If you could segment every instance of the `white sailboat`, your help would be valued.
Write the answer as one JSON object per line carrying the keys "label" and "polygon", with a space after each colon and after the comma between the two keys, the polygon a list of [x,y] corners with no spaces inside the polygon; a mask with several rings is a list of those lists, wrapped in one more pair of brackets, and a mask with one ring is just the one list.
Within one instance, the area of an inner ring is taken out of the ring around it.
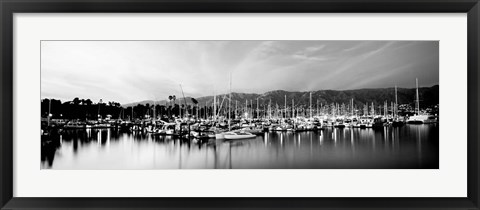
{"label": "white sailboat", "polygon": [[416,105],[415,112],[416,110],[416,115],[410,116],[408,120],[407,121],[408,124],[424,124],[433,123],[437,122],[436,116],[431,115],[423,113],[420,113],[419,102],[418,82],[418,78],[416,78]]}
{"label": "white sailboat", "polygon": [[254,138],[257,136],[248,132],[242,131],[230,131],[232,132],[228,132],[224,133],[224,138],[228,140],[236,140],[245,139]]}
{"label": "white sailboat", "polygon": [[[231,91],[232,93],[231,89],[232,83],[231,72],[230,75],[230,80],[229,89],[230,87],[228,102],[228,129],[230,132],[231,128],[231,94],[232,96]],[[226,139],[227,139],[226,136],[228,132],[223,132],[220,130],[216,129],[215,133],[215,137],[217,140]]]}
{"label": "white sailboat", "polygon": [[[219,140],[226,139],[224,138],[224,134],[223,130],[222,130],[218,128],[214,127],[214,129],[212,130],[215,134],[215,139]],[[216,94],[214,94],[214,113],[213,120],[216,124],[217,120],[217,108],[216,110],[217,103],[216,98]]]}

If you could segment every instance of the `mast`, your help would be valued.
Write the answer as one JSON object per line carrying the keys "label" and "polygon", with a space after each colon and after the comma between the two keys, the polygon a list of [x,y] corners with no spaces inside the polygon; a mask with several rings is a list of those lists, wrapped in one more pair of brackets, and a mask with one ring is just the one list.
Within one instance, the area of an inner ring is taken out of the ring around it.
{"label": "mast", "polygon": [[257,98],[257,111],[256,109],[257,113],[257,117],[256,115],[257,119],[259,119],[259,98]]}
{"label": "mast", "polygon": [[387,117],[387,111],[388,107],[387,109],[388,105],[387,101],[385,101],[384,104],[384,116]]}
{"label": "mast", "polygon": [[213,110],[213,119],[215,122],[216,118],[216,94],[214,90],[214,95]]}
{"label": "mast", "polygon": [[287,99],[285,94],[285,98],[284,102],[285,106],[284,104],[285,109],[283,110],[285,110],[284,113],[285,119],[287,116],[287,104],[286,100],[287,102],[286,98]]}
{"label": "mast", "polygon": [[49,99],[49,109],[47,118],[48,120],[47,125],[50,126],[51,111],[51,100],[53,99]]}
{"label": "mast", "polygon": [[[363,109],[363,116],[364,116],[368,115],[368,105],[369,104],[365,103]],[[366,112],[367,114],[365,114]]]}
{"label": "mast", "polygon": [[265,103],[263,103],[263,110],[264,114],[263,112],[263,118],[266,119],[267,118],[267,114],[265,106]]}
{"label": "mast", "polygon": [[184,100],[185,111],[184,114],[186,113],[188,117],[188,112],[186,99],[184,93],[181,83],[180,85],[181,89]]}
{"label": "mast", "polygon": [[238,102],[236,99],[235,104],[235,118],[237,118],[237,109],[238,111],[237,106]]}
{"label": "mast", "polygon": [[295,111],[294,104],[294,100],[292,97],[292,118],[295,118]]}
{"label": "mast", "polygon": [[155,104],[155,99],[153,102],[154,106],[153,104],[153,119],[155,120],[156,119],[156,115]]}
{"label": "mast", "polygon": [[246,112],[248,116],[248,101],[246,98],[245,105],[245,114]]}
{"label": "mast", "polygon": [[319,100],[317,99],[316,107],[317,117],[319,116],[319,102],[318,104]]}
{"label": "mast", "polygon": [[279,118],[279,107],[277,102],[276,104],[276,113],[275,111],[276,115],[276,118]]}
{"label": "mast", "polygon": [[397,87],[395,84],[395,106],[393,111],[394,111],[395,118],[398,114],[398,104],[397,91]]}
{"label": "mast", "polygon": [[310,109],[309,107],[310,111],[309,109],[310,113],[310,118],[312,118],[312,92],[310,92]]}
{"label": "mast", "polygon": [[375,116],[375,107],[373,102],[372,101],[371,114],[373,116]]}
{"label": "mast", "polygon": [[272,114],[271,103],[271,99],[270,97],[269,106],[269,117],[271,120]]}
{"label": "mast", "polygon": [[231,130],[231,121],[230,123],[231,119],[231,100],[232,90],[231,92],[232,86],[232,75],[230,71],[230,88],[229,97],[228,108],[229,106],[228,113],[228,120],[229,130]]}
{"label": "mast", "polygon": [[353,116],[354,109],[354,105],[353,100],[354,100],[352,97],[351,102],[351,115]]}
{"label": "mast", "polygon": [[394,112],[395,108],[394,106],[394,102],[391,102],[391,106],[392,116],[394,116]]}
{"label": "mast", "polygon": [[336,103],[334,104],[335,110],[336,115],[341,116],[340,108],[338,103]]}
{"label": "mast", "polygon": [[102,102],[102,100],[101,98],[98,104],[98,112],[97,119],[101,117],[100,114],[100,106]]}
{"label": "mast", "polygon": [[253,120],[253,112],[254,114],[253,107],[253,100],[250,100],[251,104],[250,102],[251,109],[250,110],[251,117]]}
{"label": "mast", "polygon": [[419,105],[419,98],[418,83],[418,78],[416,78],[416,111],[418,116],[420,111],[419,108],[420,110]]}

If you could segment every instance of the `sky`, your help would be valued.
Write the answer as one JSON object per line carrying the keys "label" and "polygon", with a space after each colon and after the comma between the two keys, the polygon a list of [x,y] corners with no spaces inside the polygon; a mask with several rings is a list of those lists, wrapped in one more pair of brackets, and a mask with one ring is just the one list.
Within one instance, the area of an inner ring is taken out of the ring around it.
{"label": "sky", "polygon": [[41,97],[59,99],[66,101],[77,97],[97,102],[101,99],[105,101],[115,101],[123,104],[147,100],[165,100],[170,95],[182,96],[182,88],[185,96],[198,97],[230,92],[253,93],[261,94],[273,90],[299,91],[334,90],[343,90],[367,88],[383,88],[395,86],[409,88],[415,87],[415,78],[419,79],[419,86],[431,86],[439,84],[439,41],[434,41],[41,41]]}

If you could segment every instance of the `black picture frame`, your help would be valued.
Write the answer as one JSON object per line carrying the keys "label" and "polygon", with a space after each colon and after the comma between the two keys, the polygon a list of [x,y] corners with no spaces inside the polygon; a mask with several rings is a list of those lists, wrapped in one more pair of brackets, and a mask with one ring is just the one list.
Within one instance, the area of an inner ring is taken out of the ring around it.
{"label": "black picture frame", "polygon": [[[0,106],[0,153],[1,157],[0,172],[0,209],[168,209],[323,209],[370,209],[374,208],[391,209],[479,209],[479,148],[478,139],[480,130],[478,125],[479,113],[479,35],[479,20],[480,6],[478,0],[336,0],[175,0],[83,0],[0,0],[1,16],[1,52],[0,61],[1,65]],[[342,12],[371,13],[468,13],[468,151],[468,196],[464,198],[305,198],[39,198],[13,197],[13,129],[13,111],[15,107],[13,100],[13,13],[85,13],[151,13],[155,12],[176,13],[201,13],[205,12],[220,13],[284,13],[338,13]]]}

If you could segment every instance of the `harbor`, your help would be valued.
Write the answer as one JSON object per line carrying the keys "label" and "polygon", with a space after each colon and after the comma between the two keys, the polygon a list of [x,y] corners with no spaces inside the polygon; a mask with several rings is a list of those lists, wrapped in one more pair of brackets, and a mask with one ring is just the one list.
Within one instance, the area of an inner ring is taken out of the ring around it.
{"label": "harbor", "polygon": [[[324,105],[314,104],[310,93],[307,109],[295,108],[294,99],[288,107],[286,94],[284,108],[279,108],[277,103],[274,109],[269,101],[268,105],[245,102],[245,107],[239,107],[238,102],[232,110],[231,103],[222,111],[222,102],[218,103],[215,95],[212,106],[213,114],[209,116],[196,109],[186,110],[156,110],[154,105],[139,118],[132,118],[135,114],[132,106],[130,115],[119,114],[117,119],[113,119],[111,114],[105,113],[106,118],[102,118],[101,103],[98,104],[98,120],[78,120],[52,119],[51,100],[48,105],[50,113],[42,125],[42,168],[64,168],[91,169],[99,167],[103,169],[179,169],[210,168],[214,169],[267,168],[279,169],[294,168],[313,168],[319,169],[344,168],[438,168],[438,113],[434,109],[420,110],[417,87],[413,110],[407,109],[408,104],[398,105],[397,88],[395,88],[395,104],[386,102],[378,107],[366,104],[359,110],[353,99],[349,103]],[[126,109],[110,102],[110,108],[115,107],[123,114]],[[77,164],[68,166],[74,160]],[[171,115],[160,115],[164,112]]]}
{"label": "harbor", "polygon": [[438,67],[438,41],[316,41],[305,41],[92,41],[42,41],[42,85],[40,103],[41,169],[96,169],[363,169],[439,169],[439,131],[440,117]]}

